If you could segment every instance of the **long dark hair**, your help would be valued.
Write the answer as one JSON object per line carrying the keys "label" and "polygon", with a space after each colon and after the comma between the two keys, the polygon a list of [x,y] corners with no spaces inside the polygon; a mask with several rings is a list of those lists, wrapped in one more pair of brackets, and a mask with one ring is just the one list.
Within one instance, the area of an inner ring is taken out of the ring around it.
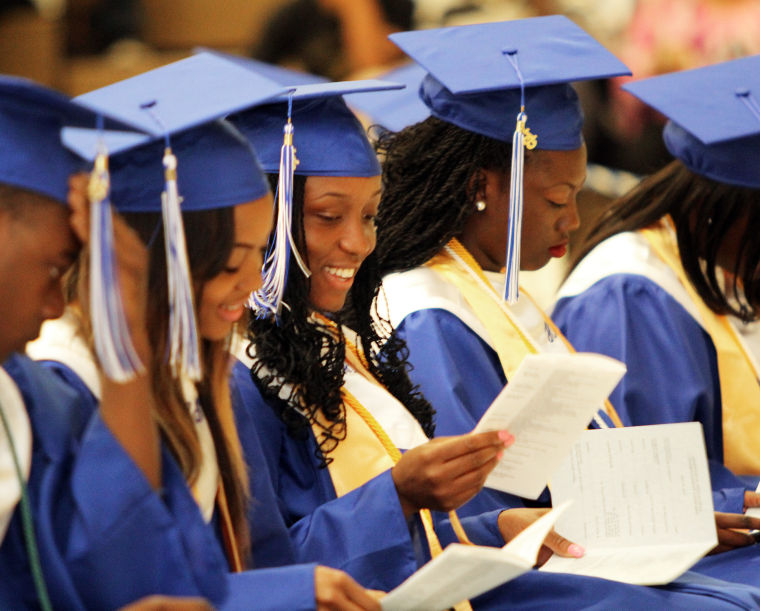
{"label": "long dark hair", "polygon": [[468,131],[434,117],[430,117],[424,121],[397,132],[380,132],[375,148],[383,159],[383,193],[378,216],[377,253],[381,274],[410,269],[419,266],[439,252],[444,245],[461,233],[468,218],[475,211],[474,202],[482,186],[481,170],[490,170],[508,172],[511,161],[511,144]]}
{"label": "long dark hair", "polygon": [[[128,213],[122,215],[149,249],[149,298],[147,306],[148,335],[153,352],[151,362],[147,363],[157,407],[155,417],[163,439],[177,461],[188,483],[192,485],[199,474],[202,453],[194,422],[186,406],[180,383],[174,376],[166,360],[169,313],[167,276],[163,226],[160,213]],[[248,481],[245,464],[233,417],[229,392],[229,348],[227,342],[201,339],[204,378],[198,385],[199,401],[209,425],[215,448],[220,475],[224,485],[238,548],[243,559],[250,558],[250,537],[247,519]],[[214,210],[182,212],[196,304],[200,303],[205,284],[224,270],[232,250],[235,236],[234,208],[222,208]],[[86,286],[88,255],[84,249],[67,282],[67,300],[71,299]]]}
{"label": "long dark hair", "polygon": [[[760,309],[760,190],[720,183],[692,172],[676,159],[654,174],[646,178],[636,187],[617,201],[597,222],[579,248],[576,264],[600,242],[619,233],[641,229],[652,225],[669,214],[675,225],[681,261],[690,280],[701,298],[710,309],[719,314],[732,314],[746,321],[755,319]],[[737,256],[732,268],[726,270],[734,276],[727,286],[717,263],[720,249],[730,241],[729,232],[735,229],[742,230],[738,240]]]}
{"label": "long dark hair", "polygon": [[[248,354],[256,360],[251,371],[252,378],[286,425],[291,435],[305,439],[309,428],[316,422],[321,431],[317,443],[316,455],[323,467],[331,460],[328,455],[346,435],[345,414],[341,392],[343,381],[346,344],[343,336],[330,327],[314,320],[309,300],[310,281],[300,272],[291,254],[290,269],[284,300],[287,305],[278,324],[269,318],[253,319],[249,322],[250,345]],[[380,318],[373,306],[380,284],[376,254],[372,253],[365,260],[357,273],[344,310],[329,315],[339,325],[345,323],[357,332],[361,349],[367,358],[368,369],[409,411],[420,423],[426,434],[431,438],[434,428],[432,407],[408,378],[408,353],[405,343],[390,334],[390,323]],[[293,234],[299,253],[307,258],[303,213],[306,177],[295,176],[293,203]],[[291,389],[288,398],[283,400],[280,395],[284,387]],[[272,187],[276,188],[277,176],[269,176]]]}

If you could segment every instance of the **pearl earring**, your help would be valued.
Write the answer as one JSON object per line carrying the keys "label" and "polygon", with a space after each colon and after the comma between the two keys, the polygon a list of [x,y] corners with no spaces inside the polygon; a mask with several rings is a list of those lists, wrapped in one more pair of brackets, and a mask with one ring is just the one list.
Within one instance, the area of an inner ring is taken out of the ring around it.
{"label": "pearl earring", "polygon": [[479,200],[475,202],[475,204],[476,210],[479,212],[483,212],[486,208],[486,202],[483,200]]}

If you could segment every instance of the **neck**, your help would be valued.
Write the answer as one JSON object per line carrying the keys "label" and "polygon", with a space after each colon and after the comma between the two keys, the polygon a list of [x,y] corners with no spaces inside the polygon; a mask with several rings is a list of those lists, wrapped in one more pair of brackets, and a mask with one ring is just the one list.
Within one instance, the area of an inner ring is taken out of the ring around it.
{"label": "neck", "polygon": [[484,271],[490,271],[497,272],[501,270],[503,266],[503,262],[498,262],[492,259],[480,246],[472,236],[465,233],[457,238]]}

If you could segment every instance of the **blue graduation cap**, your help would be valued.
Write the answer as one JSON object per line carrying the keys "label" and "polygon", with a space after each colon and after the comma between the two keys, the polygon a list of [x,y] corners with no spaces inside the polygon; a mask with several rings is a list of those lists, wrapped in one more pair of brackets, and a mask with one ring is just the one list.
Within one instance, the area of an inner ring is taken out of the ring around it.
{"label": "blue graduation cap", "polygon": [[294,244],[291,231],[293,178],[294,174],[309,176],[379,176],[381,167],[360,123],[344,102],[342,95],[367,91],[379,91],[403,87],[403,85],[376,80],[365,80],[302,85],[293,87],[280,103],[263,105],[230,117],[256,148],[265,172],[279,174],[277,193],[278,212],[273,239],[265,262],[262,288],[255,294],[250,304],[258,316],[279,316],[282,308],[291,252],[304,275],[308,277],[310,273]]}
{"label": "blue graduation cap", "polygon": [[[512,144],[509,229],[507,247],[505,298],[510,304],[517,301],[522,217],[522,194],[524,149],[573,150],[581,146],[583,117],[577,95],[569,82],[611,77],[630,73],[627,67],[582,29],[564,16],[554,16],[392,34],[389,38],[427,71],[420,88],[420,96],[434,116],[472,132]],[[511,117],[516,118],[516,126],[510,122]]]}
{"label": "blue graduation cap", "polygon": [[82,162],[60,145],[59,132],[64,125],[95,126],[97,118],[95,113],[71,102],[67,96],[23,78],[0,75],[0,183],[30,190],[65,204],[67,200],[69,176],[82,169]]}
{"label": "blue graduation cap", "polygon": [[663,75],[626,84],[623,88],[670,119],[663,132],[663,138],[669,151],[695,173],[720,182],[751,188],[760,188],[760,54],[695,69]]}
{"label": "blue graduation cap", "polygon": [[[231,206],[260,198],[269,189],[248,141],[228,123],[214,122],[229,113],[269,100],[284,90],[281,86],[211,54],[200,54],[77,97],[78,102],[99,113],[105,113],[142,128],[150,137],[107,134],[100,131],[66,131],[64,142],[84,158],[96,159],[89,189],[92,202],[90,295],[96,351],[107,375],[118,380],[129,379],[143,367],[132,346],[124,316],[115,276],[110,199],[122,211],[162,211],[170,301],[169,361],[176,374],[183,373],[196,380],[202,376],[192,288],[181,211]],[[108,159],[109,145],[113,154]]]}
{"label": "blue graduation cap", "polygon": [[280,66],[241,56],[203,47],[197,47],[192,51],[196,54],[203,53],[207,53],[231,62],[258,75],[262,76],[282,85],[289,86],[294,86],[329,82],[329,79],[309,73],[290,69]]}
{"label": "blue graduation cap", "polygon": [[422,80],[427,74],[426,70],[414,62],[408,64],[379,75],[379,79],[405,84],[405,89],[387,91],[367,92],[346,95],[344,98],[349,107],[367,116],[372,122],[392,131],[399,131],[405,127],[422,121],[430,115],[430,110],[422,101],[419,96],[419,90]]}

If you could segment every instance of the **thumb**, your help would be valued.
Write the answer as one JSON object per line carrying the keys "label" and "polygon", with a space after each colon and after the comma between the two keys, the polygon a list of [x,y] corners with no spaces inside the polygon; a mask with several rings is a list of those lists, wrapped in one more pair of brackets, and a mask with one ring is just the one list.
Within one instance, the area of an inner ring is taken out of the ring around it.
{"label": "thumb", "polygon": [[556,554],[562,557],[566,557],[581,558],[585,553],[584,548],[578,544],[571,541],[558,534],[553,528],[545,539],[543,545]]}

